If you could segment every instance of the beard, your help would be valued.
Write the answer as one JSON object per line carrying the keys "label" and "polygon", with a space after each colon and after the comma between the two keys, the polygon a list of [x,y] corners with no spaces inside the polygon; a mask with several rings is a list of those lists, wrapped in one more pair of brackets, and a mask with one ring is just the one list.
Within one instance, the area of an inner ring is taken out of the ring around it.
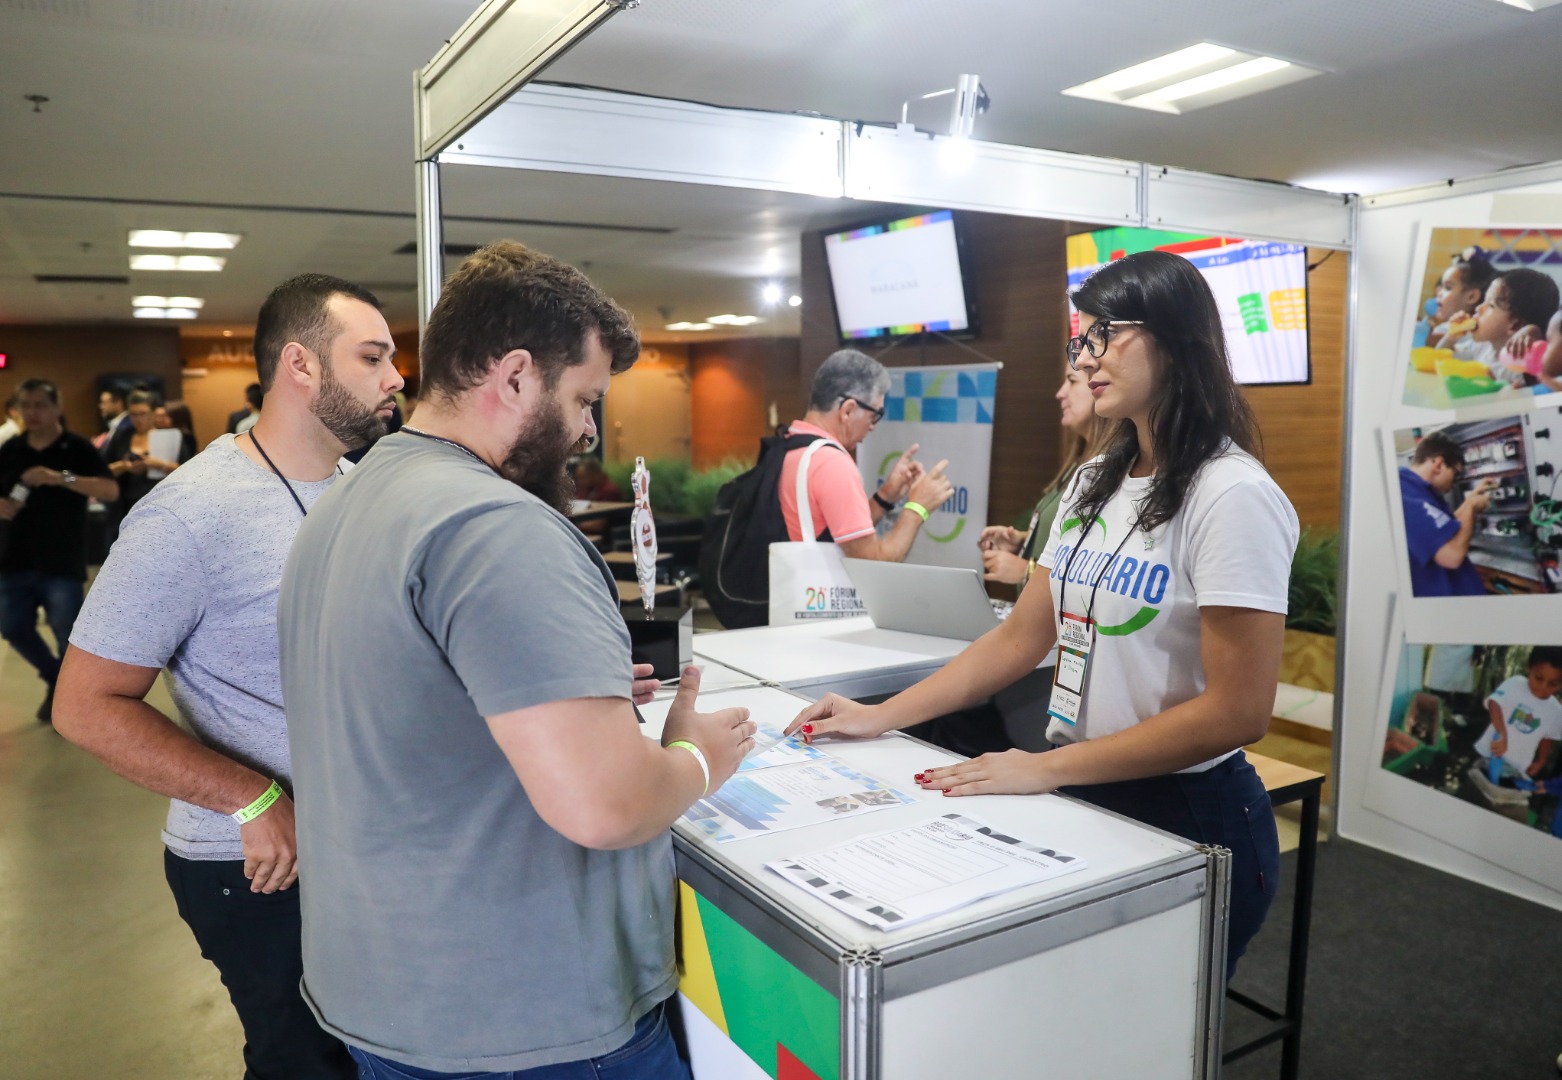
{"label": "beard", "polygon": [[357,399],[345,385],[335,377],[330,364],[322,363],[322,374],[319,392],[310,404],[310,410],[329,432],[350,451],[366,447],[386,435],[388,429],[387,420],[377,415],[377,410],[392,402],[391,397],[372,406],[367,406]]}
{"label": "beard", "polygon": [[566,468],[569,459],[588,441],[584,438],[571,440],[568,435],[561,407],[555,397],[550,396],[542,401],[518,434],[498,468],[500,475],[561,512],[567,513],[575,496],[575,485]]}

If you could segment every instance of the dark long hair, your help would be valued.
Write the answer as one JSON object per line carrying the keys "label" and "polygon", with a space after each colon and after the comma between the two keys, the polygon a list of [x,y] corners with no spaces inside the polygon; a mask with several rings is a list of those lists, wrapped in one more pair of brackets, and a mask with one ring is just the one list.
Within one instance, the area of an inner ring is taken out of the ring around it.
{"label": "dark long hair", "polygon": [[[1150,489],[1138,507],[1140,527],[1147,532],[1170,520],[1179,510],[1202,465],[1220,453],[1228,440],[1257,457],[1260,451],[1256,422],[1232,375],[1220,315],[1213,294],[1201,273],[1186,258],[1154,250],[1129,255],[1105,266],[1089,277],[1072,295],[1083,332],[1094,318],[1142,321],[1163,358],[1159,395],[1149,414],[1155,471]],[[1076,513],[1086,521],[1095,516],[1119,488],[1139,454],[1134,421],[1119,420],[1100,462],[1085,473]]]}

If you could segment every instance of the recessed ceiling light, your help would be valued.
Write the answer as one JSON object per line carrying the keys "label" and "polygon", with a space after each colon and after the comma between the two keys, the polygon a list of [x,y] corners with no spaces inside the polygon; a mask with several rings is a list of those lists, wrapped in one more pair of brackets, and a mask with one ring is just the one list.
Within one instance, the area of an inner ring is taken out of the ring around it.
{"label": "recessed ceiling light", "polygon": [[800,295],[793,294],[788,299],[788,306],[795,308],[801,306],[803,301]]}
{"label": "recessed ceiling light", "polygon": [[134,318],[196,319],[198,315],[197,311],[189,308],[169,307],[138,307],[133,312]]}
{"label": "recessed ceiling light", "polygon": [[159,307],[141,307],[135,309],[133,313],[135,318],[162,318],[166,309]]}
{"label": "recessed ceiling light", "polygon": [[129,243],[130,247],[178,248],[212,250],[226,250],[234,248],[242,238],[242,234],[233,234],[207,231],[187,232],[164,230],[129,230]]}
{"label": "recessed ceiling light", "polygon": [[780,285],[773,283],[767,283],[762,289],[762,299],[764,303],[771,305],[779,303],[782,297],[782,291]]}
{"label": "recessed ceiling light", "polygon": [[669,331],[705,331],[714,329],[714,325],[709,322],[689,322],[685,321],[666,324],[665,329]]}
{"label": "recessed ceiling light", "polygon": [[195,319],[198,314],[196,310],[188,308],[170,307],[165,310],[165,317],[173,319]]}
{"label": "recessed ceiling light", "polygon": [[1180,114],[1308,78],[1323,73],[1317,69],[1272,57],[1261,56],[1209,43],[1200,43],[1063,90],[1065,95],[1173,114]]}
{"label": "recessed ceiling light", "polygon": [[130,269],[146,271],[179,271],[210,272],[221,271],[225,265],[225,258],[216,256],[155,254],[132,254],[129,258]]}
{"label": "recessed ceiling light", "polygon": [[747,326],[763,321],[760,317],[752,315],[722,314],[708,317],[706,322],[713,325],[732,326]]}
{"label": "recessed ceiling light", "polygon": [[204,305],[204,298],[183,296],[171,297],[146,295],[132,297],[132,307],[175,307],[201,309]]}

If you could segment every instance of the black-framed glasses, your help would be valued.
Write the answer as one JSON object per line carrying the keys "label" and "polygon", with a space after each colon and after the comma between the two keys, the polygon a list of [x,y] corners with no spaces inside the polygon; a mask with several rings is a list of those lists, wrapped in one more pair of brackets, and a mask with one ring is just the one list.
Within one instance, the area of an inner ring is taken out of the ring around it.
{"label": "black-framed glasses", "polygon": [[884,419],[886,413],[883,408],[876,408],[860,399],[850,395],[842,395],[841,401],[852,401],[858,405],[872,416],[871,426],[875,426]]}
{"label": "black-framed glasses", "polygon": [[1067,358],[1071,369],[1075,367],[1080,353],[1087,351],[1095,359],[1103,356],[1113,332],[1118,328],[1126,326],[1142,326],[1146,324],[1141,320],[1114,320],[1098,319],[1081,334],[1070,338],[1067,344]]}

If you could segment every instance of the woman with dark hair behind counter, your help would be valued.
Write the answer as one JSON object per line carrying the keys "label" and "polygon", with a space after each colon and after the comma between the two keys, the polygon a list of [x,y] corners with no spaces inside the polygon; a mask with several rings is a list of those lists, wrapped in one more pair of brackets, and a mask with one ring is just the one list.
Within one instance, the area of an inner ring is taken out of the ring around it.
{"label": "woman with dark hair behind counter", "polygon": [[879,705],[866,706],[831,694],[803,711],[788,729],[808,736],[872,736],[949,714],[989,696],[1033,669],[1061,641],[1046,752],[1005,751],[918,773],[919,785],[952,796],[1059,791],[1232,854],[1227,978],[1266,914],[1278,883],[1278,843],[1269,797],[1241,749],[1267,732],[1280,665],[1290,565],[1300,529],[1292,506],[1258,461],[1256,423],[1231,374],[1219,312],[1207,283],[1191,263],[1170,253],[1149,250],[1101,268],[1073,294],[1083,332],[1069,342],[1069,363],[1087,376],[1097,414],[1115,423],[1106,452],[1081,468],[1066,494],[1032,578],[1010,617],[931,677]]}

